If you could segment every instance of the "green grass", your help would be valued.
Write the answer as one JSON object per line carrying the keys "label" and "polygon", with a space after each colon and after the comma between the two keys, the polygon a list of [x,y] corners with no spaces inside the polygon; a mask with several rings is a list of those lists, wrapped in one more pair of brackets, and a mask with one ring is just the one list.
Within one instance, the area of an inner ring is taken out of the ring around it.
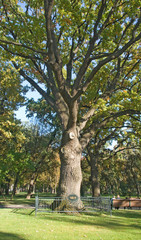
{"label": "green grass", "polygon": [[11,197],[11,194],[10,194],[6,196],[0,196],[0,203],[1,205],[16,204],[27,204],[34,205],[35,203],[35,197],[33,196],[30,200],[26,199],[26,197],[27,193],[22,193],[18,194],[14,195],[16,196]]}
{"label": "green grass", "polygon": [[[127,210],[123,210],[113,211],[113,215],[111,216],[105,214],[101,214],[101,215],[97,213],[93,214],[70,215],[53,213],[53,214],[38,213],[36,218],[34,213],[30,214],[34,209],[0,209],[0,240],[53,240],[85,240],[83,239],[92,240],[140,240],[141,232],[141,211]],[[35,195],[29,200],[26,199],[26,193],[17,194],[11,201],[11,196],[6,196],[5,199],[1,196],[0,199],[0,203],[7,205],[8,204],[25,204],[34,205],[35,201]],[[41,196],[47,196],[47,194],[41,194]]]}
{"label": "green grass", "polygon": [[56,240],[85,240],[83,239],[92,240],[140,240],[141,232],[141,211],[125,210],[113,211],[113,215],[111,216],[104,214],[88,214],[70,215],[53,213],[53,214],[38,213],[36,217],[33,212],[30,216],[31,209],[20,209],[16,210],[8,209],[0,209],[0,240]]}
{"label": "green grass", "polygon": [[[18,194],[16,194],[16,195],[12,197],[11,194],[7,195],[4,196],[0,195],[0,205],[16,204],[24,204],[35,205],[35,195],[32,196],[31,199],[26,199],[27,192],[26,194],[26,192],[22,192]],[[56,196],[50,193],[41,193],[38,195],[44,197]]]}

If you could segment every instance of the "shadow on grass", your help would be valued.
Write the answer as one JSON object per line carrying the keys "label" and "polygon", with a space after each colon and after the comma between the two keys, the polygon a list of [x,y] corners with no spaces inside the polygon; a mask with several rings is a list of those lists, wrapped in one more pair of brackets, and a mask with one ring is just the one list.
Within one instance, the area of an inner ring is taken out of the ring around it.
{"label": "shadow on grass", "polygon": [[[140,224],[137,222],[135,221],[137,220],[135,216],[134,218],[135,220],[134,225],[133,222],[132,224],[133,220],[132,218],[131,220],[129,215],[129,220],[125,219],[124,217],[120,216],[122,218],[115,218],[115,216],[114,215],[114,219],[108,215],[86,215],[86,213],[84,217],[84,215],[76,216],[68,216],[63,215],[59,217],[60,216],[50,215],[51,216],[47,215],[43,216],[44,215],[39,215],[39,218],[45,219],[49,221],[55,221],[74,224],[81,225],[97,226],[109,229],[113,229],[115,231],[119,231],[120,228],[120,231],[128,231],[128,229],[139,229],[140,231],[141,227]],[[134,215],[136,216],[136,214]],[[133,214],[132,217],[133,218]]]}
{"label": "shadow on grass", "polygon": [[[11,193],[8,195],[3,195],[5,196],[0,195],[0,205],[6,206],[8,204],[28,204],[34,206],[35,204],[35,198],[36,194],[33,194],[31,197],[31,199],[26,199],[27,193],[25,192],[21,192],[23,193],[16,194],[16,195],[12,197]],[[53,197],[57,196],[55,194],[47,193],[40,193],[39,196],[42,197]]]}
{"label": "shadow on grass", "polygon": [[16,234],[1,232],[0,233],[0,240],[24,240],[26,239],[19,236]]}
{"label": "shadow on grass", "polygon": [[21,215],[35,215],[35,209],[32,209],[28,208],[30,209],[26,208],[28,209],[20,208],[13,208],[12,211],[12,213],[15,213]]}
{"label": "shadow on grass", "polygon": [[[129,229],[141,229],[141,227],[139,221],[138,221],[141,217],[141,211],[128,211],[130,210],[124,211],[116,211],[118,210],[114,211],[112,216],[111,218],[109,214],[91,213],[72,214],[68,215],[64,213],[38,213],[36,219],[45,219],[43,220],[58,222],[75,224],[79,225],[83,225],[96,226],[103,227],[108,229],[112,229],[116,231],[128,230]],[[15,213],[23,215],[30,215],[34,218],[34,213],[30,210],[19,209],[19,210],[15,212]],[[134,219],[134,223],[133,225],[133,221]]]}
{"label": "shadow on grass", "polygon": [[127,210],[116,210],[112,212],[113,216],[121,217],[128,218],[132,218],[139,219],[137,218],[141,219],[141,210],[135,210],[137,211],[129,210],[125,211]]}
{"label": "shadow on grass", "polygon": [[11,199],[11,195],[7,196],[4,197],[6,198],[2,198],[0,195],[0,205],[7,206],[5,205],[12,204],[26,204],[35,205],[35,199],[34,197],[29,200],[30,199],[26,199],[26,195],[22,194],[24,195],[17,195],[12,198]]}

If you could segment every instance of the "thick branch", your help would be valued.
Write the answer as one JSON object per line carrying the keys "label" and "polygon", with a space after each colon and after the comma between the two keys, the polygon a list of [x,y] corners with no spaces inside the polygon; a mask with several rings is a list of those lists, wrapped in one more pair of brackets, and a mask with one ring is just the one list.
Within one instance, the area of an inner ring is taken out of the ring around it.
{"label": "thick branch", "polygon": [[107,116],[104,120],[100,121],[98,120],[100,119],[98,119],[92,123],[89,127],[84,133],[81,137],[80,140],[81,143],[83,148],[85,148],[97,130],[98,129],[105,127],[107,123],[108,123],[121,116],[127,115],[140,114],[141,112],[141,111],[129,109],[128,111],[128,109],[120,112],[118,112],[111,114],[108,118]]}
{"label": "thick branch", "polygon": [[52,35],[51,31],[52,33],[51,20],[51,15],[54,2],[54,0],[44,0],[45,17],[46,21],[46,30],[47,38],[47,42],[49,57],[50,59],[49,60],[54,63],[55,61],[55,57],[53,47],[53,42]]}
{"label": "thick branch", "polygon": [[89,120],[94,114],[95,112],[95,108],[90,108],[92,109],[89,109],[87,113],[83,116],[79,124],[78,123],[78,127],[79,133],[83,128],[84,130],[84,128]]}
{"label": "thick branch", "polygon": [[46,27],[47,41],[48,51],[50,64],[52,64],[52,65],[56,63],[62,64],[61,63],[61,59],[59,53],[56,39],[54,33],[53,26],[51,18],[53,6],[54,4],[54,0],[44,0],[45,17],[46,21]]}
{"label": "thick branch", "polygon": [[70,95],[65,86],[65,82],[63,77],[62,68],[62,62],[60,57],[56,39],[55,36],[53,28],[53,26],[51,18],[52,11],[54,3],[54,0],[44,0],[45,16],[46,22],[46,26],[47,42],[48,50],[49,62],[54,72],[57,82],[59,90],[60,93],[68,105],[70,104],[71,99]]}

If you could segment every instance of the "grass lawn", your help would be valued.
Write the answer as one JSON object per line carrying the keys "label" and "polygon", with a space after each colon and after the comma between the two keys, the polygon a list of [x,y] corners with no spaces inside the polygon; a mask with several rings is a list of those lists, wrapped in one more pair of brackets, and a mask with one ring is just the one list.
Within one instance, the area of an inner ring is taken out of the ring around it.
{"label": "grass lawn", "polygon": [[30,216],[31,209],[0,209],[0,240],[42,240],[46,239],[51,240],[55,239],[60,240],[85,240],[83,239],[92,240],[141,240],[141,211],[127,210],[120,210],[114,211],[112,216],[104,214],[88,214],[70,215],[53,213],[53,214],[38,213],[36,217],[34,212]]}
{"label": "grass lawn", "polygon": [[[14,196],[12,198],[10,193],[9,196],[4,196],[0,195],[0,205],[16,204],[24,204],[35,205],[35,195],[32,196],[31,199],[26,199],[27,192],[26,194],[26,192],[22,192],[19,194],[17,194]],[[40,194],[43,198],[45,195],[45,197],[49,196],[47,197],[53,196],[52,194],[48,193],[48,194],[46,193],[42,193]]]}
{"label": "grass lawn", "polygon": [[31,198],[30,200],[26,199],[25,195],[17,195],[19,196],[14,196],[11,200],[11,197],[10,196],[0,197],[0,205],[4,205],[15,204],[24,204],[35,205],[35,198]]}

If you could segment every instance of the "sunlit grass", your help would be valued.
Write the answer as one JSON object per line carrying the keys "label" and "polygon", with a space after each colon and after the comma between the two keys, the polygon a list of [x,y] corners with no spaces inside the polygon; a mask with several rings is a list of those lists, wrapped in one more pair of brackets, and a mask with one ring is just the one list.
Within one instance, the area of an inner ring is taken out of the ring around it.
{"label": "sunlit grass", "polygon": [[12,195],[10,194],[6,196],[0,196],[0,203],[1,205],[16,204],[29,204],[33,205],[35,202],[35,200],[34,195],[30,200],[26,199],[26,193],[19,193],[21,194],[16,194],[16,195],[12,197]]}
{"label": "sunlit grass", "polygon": [[52,214],[38,213],[35,218],[35,213],[30,214],[33,209],[0,209],[0,240],[42,240],[47,239],[51,240],[55,239],[60,240],[84,240],[82,239],[92,240],[140,240],[141,232],[141,211],[126,210],[114,211],[112,216],[104,214],[82,214],[74,215],[58,214],[54,213]]}
{"label": "sunlit grass", "polygon": [[[0,195],[0,205],[16,204],[22,204],[35,205],[35,194],[32,195],[31,199],[26,199],[27,192],[26,194],[26,192],[22,192],[18,194],[17,194],[14,196],[10,195],[12,194],[6,195],[4,196]],[[39,194],[43,197],[46,196],[51,197],[49,196],[54,196],[53,194],[49,193],[41,193]]]}

